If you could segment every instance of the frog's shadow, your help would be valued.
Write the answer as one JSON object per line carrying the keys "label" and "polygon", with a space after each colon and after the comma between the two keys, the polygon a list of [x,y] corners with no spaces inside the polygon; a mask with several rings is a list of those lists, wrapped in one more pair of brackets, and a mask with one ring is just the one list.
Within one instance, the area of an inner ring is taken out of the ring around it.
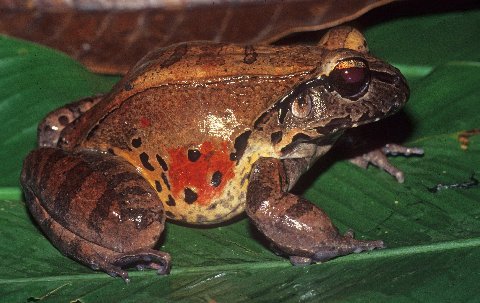
{"label": "frog's shadow", "polygon": [[[350,129],[339,139],[329,152],[323,156],[306,172],[301,177],[291,192],[301,196],[307,189],[311,187],[317,178],[328,171],[331,166],[340,161],[347,161],[352,158],[363,154],[375,148],[380,148],[388,143],[393,143],[402,144],[410,137],[414,130],[415,126],[413,121],[403,109],[397,114],[377,122]],[[368,169],[378,169],[370,165]]]}

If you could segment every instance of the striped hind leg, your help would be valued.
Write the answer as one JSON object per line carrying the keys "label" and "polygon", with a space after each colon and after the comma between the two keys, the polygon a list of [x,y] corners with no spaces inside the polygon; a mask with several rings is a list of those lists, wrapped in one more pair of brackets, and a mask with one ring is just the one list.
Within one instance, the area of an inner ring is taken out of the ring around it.
{"label": "striped hind leg", "polygon": [[169,273],[170,256],[166,253],[152,249],[158,240],[164,228],[165,216],[162,204],[152,187],[135,170],[129,163],[117,156],[89,151],[82,151],[71,153],[55,148],[40,148],[31,152],[25,160],[21,177],[21,183],[24,190],[26,202],[31,213],[49,239],[62,253],[87,265],[96,270],[102,270],[113,276],[119,276],[128,281],[128,273],[123,269],[132,266],[152,268],[157,270],[159,274]]}

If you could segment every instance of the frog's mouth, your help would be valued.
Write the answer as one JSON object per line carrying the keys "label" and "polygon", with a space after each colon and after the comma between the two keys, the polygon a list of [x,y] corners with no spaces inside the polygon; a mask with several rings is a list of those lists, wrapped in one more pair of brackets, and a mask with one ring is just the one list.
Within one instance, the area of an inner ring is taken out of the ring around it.
{"label": "frog's mouth", "polygon": [[281,158],[306,158],[316,156],[320,156],[328,151],[330,148],[341,135],[344,132],[341,130],[330,134],[326,136],[319,136],[317,135],[313,137],[307,134],[303,133],[299,133],[295,135],[292,139],[290,143],[285,146],[280,150]]}
{"label": "frog's mouth", "polygon": [[398,108],[392,108],[391,112],[385,113],[376,113],[376,118],[371,118],[367,115],[362,116],[358,120],[354,121],[349,117],[339,118],[332,119],[327,125],[313,128],[319,135],[324,135],[335,134],[338,132],[342,132],[346,129],[351,128],[355,128],[362,125],[367,124],[381,120],[385,117],[397,112],[401,107],[400,105]]}

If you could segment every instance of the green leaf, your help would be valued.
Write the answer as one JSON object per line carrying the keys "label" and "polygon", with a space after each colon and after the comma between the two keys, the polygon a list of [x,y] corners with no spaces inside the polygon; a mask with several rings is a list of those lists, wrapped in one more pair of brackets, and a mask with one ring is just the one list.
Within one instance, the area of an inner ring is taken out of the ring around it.
{"label": "green leaf", "polygon": [[366,32],[372,52],[398,65],[411,81],[411,98],[404,113],[381,125],[387,135],[401,133],[407,144],[421,146],[427,151],[424,157],[394,158],[393,163],[406,172],[406,183],[398,184],[389,176],[375,168],[363,170],[343,161],[333,161],[334,152],[309,173],[305,182],[310,185],[303,195],[322,206],[341,230],[354,229],[359,238],[385,240],[388,249],[338,258],[329,262],[306,267],[291,267],[288,261],[272,253],[246,218],[225,226],[198,229],[169,224],[160,249],[170,252],[174,261],[172,273],[161,278],[151,271],[131,271],[132,282],[128,284],[93,271],[61,255],[45,238],[30,218],[21,199],[17,181],[22,157],[34,146],[36,125],[45,113],[61,104],[89,95],[105,91],[112,85],[112,79],[90,74],[77,64],[60,54],[31,44],[7,38],[0,38],[0,117],[4,130],[0,135],[2,170],[0,194],[0,297],[2,302],[69,302],[155,302],[164,301],[231,302],[247,301],[262,302],[413,302],[476,302],[480,294],[478,283],[480,279],[480,186],[475,181],[480,173],[480,136],[472,136],[467,150],[462,150],[457,139],[458,132],[480,127],[480,93],[477,87],[480,80],[479,29],[480,11],[463,12],[401,19],[373,27]]}
{"label": "green leaf", "polygon": [[65,55],[33,44],[5,37],[0,35],[0,119],[3,129],[0,133],[0,161],[2,165],[2,174],[0,178],[0,186],[18,186],[20,164],[30,150],[34,148],[36,143],[36,133],[38,122],[50,111],[68,102],[99,93],[108,91],[114,82],[114,77],[103,77],[90,73],[82,66]]}

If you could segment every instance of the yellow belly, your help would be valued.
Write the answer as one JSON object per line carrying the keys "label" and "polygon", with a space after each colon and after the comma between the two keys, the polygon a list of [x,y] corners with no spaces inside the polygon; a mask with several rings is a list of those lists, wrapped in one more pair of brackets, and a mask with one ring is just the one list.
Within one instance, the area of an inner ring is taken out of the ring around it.
{"label": "yellow belly", "polygon": [[[177,163],[175,167],[171,167],[166,171],[162,171],[162,167],[156,161],[151,161],[152,169],[145,169],[145,163],[141,162],[138,152],[115,148],[114,153],[127,161],[136,167],[137,171],[148,181],[153,188],[157,190],[158,197],[163,204],[167,217],[172,220],[192,224],[213,224],[226,221],[244,212],[246,201],[246,194],[250,169],[253,164],[260,156],[259,152],[247,150],[239,163],[229,160],[232,165],[232,173],[233,177],[224,181],[222,188],[213,194],[210,199],[206,200],[199,199],[192,203],[187,203],[189,194],[182,188],[175,187],[175,176],[182,173],[180,166],[184,166],[188,164]],[[196,179],[198,175],[192,173],[190,179]],[[202,192],[197,192],[198,196],[202,197]],[[189,177],[182,176],[188,181]]]}

